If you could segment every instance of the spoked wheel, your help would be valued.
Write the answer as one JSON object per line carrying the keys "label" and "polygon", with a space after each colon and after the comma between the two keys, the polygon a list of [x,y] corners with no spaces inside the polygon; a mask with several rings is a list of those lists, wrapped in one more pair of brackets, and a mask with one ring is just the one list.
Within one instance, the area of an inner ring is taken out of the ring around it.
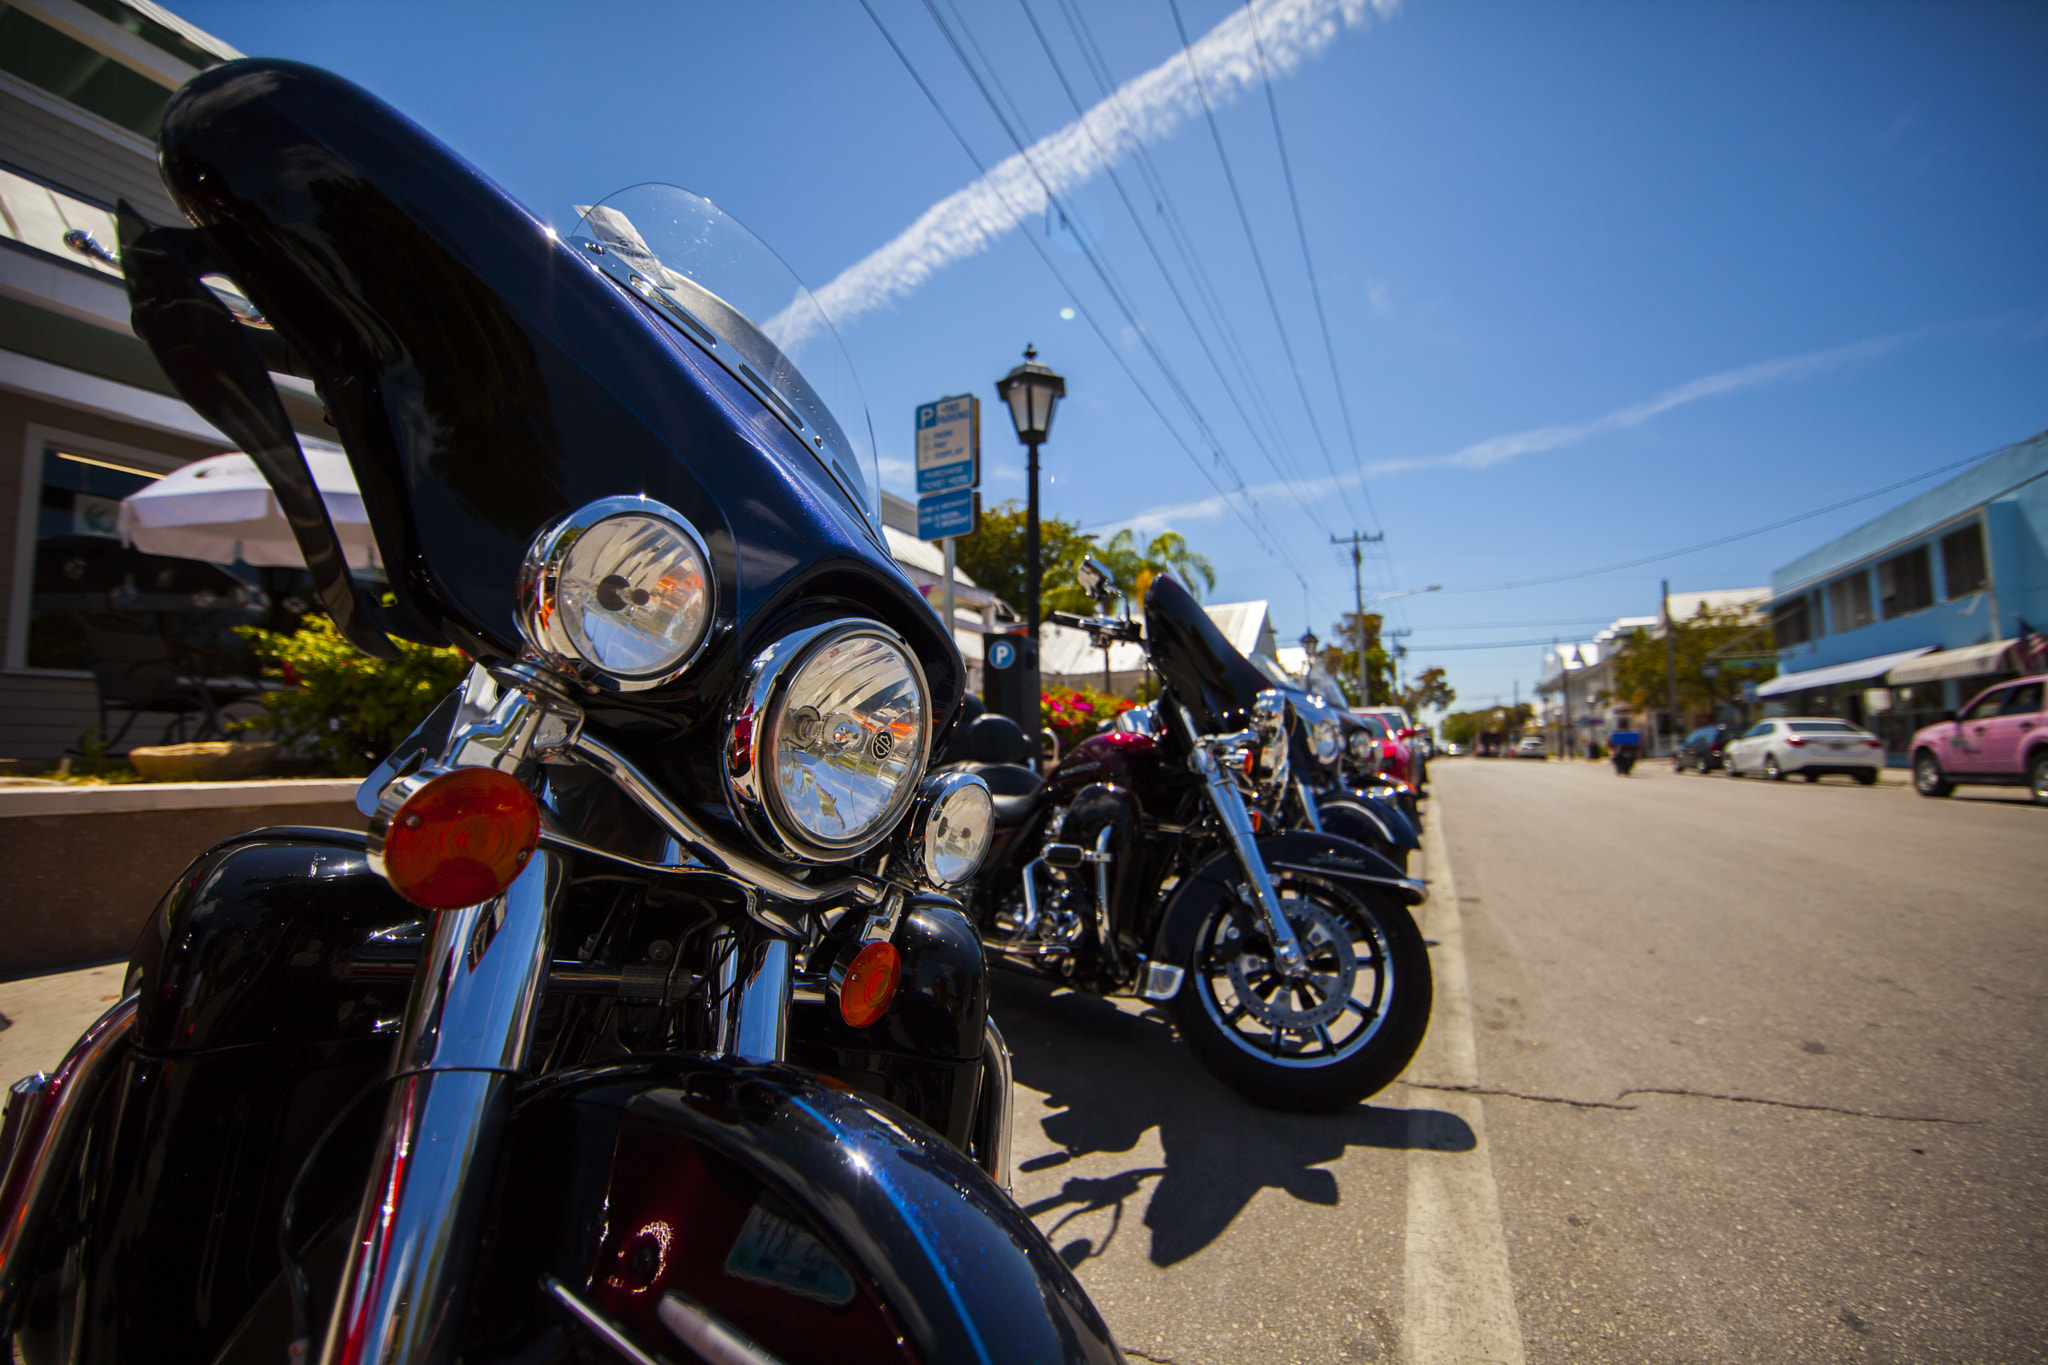
{"label": "spoked wheel", "polygon": [[1916,792],[1924,797],[1935,798],[1947,797],[1953,790],[1953,784],[1946,780],[1938,760],[1930,751],[1922,750],[1916,755],[1914,765],[1914,784]]}
{"label": "spoked wheel", "polygon": [[1275,875],[1275,887],[1306,958],[1304,974],[1291,978],[1277,971],[1258,911],[1234,900],[1220,903],[1199,928],[1191,967],[1176,1001],[1181,1030],[1206,1066],[1245,1099],[1270,1108],[1325,1112],[1347,1107],[1383,1088],[1399,1075],[1419,1046],[1427,1027],[1432,991],[1427,949],[1406,907],[1377,891],[1357,892],[1304,874],[1285,872]]}

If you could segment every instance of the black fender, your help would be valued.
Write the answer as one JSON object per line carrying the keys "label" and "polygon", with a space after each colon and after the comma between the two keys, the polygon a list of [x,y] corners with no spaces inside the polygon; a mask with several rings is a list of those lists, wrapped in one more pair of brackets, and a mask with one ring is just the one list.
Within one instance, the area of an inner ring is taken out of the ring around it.
{"label": "black fender", "polygon": [[663,1297],[673,1292],[699,1301],[777,1358],[788,1361],[1122,1362],[1108,1330],[1074,1275],[1018,1206],[957,1149],[882,1105],[786,1066],[750,1066],[706,1058],[666,1056],[544,1079],[517,1099],[496,1221],[483,1249],[465,1359],[563,1359],[568,1353],[528,1354],[537,1340],[570,1331],[560,1308],[535,1291],[546,1278],[557,1280],[651,1353],[679,1360],[685,1354],[659,1316]]}
{"label": "black fender", "polygon": [[1324,826],[1324,832],[1347,838],[1356,837],[1343,825],[1355,823],[1373,831],[1380,840],[1390,847],[1410,852],[1420,848],[1420,840],[1415,826],[1401,809],[1392,802],[1363,791],[1341,790],[1318,800],[1318,810]]}
{"label": "black fender", "polygon": [[[1268,871],[1296,870],[1362,890],[1376,888],[1411,908],[1422,903],[1428,895],[1425,884],[1406,877],[1393,863],[1367,847],[1327,834],[1296,830],[1259,837],[1257,847]],[[1198,926],[1219,902],[1236,896],[1234,887],[1244,879],[1234,851],[1225,847],[1203,862],[1179,884],[1163,913],[1154,938],[1153,961],[1185,966],[1190,959]]]}

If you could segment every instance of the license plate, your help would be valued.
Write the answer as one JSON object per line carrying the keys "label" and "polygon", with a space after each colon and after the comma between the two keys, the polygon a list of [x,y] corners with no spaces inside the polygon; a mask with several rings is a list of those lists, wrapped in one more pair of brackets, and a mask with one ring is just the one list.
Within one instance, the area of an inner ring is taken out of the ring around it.
{"label": "license plate", "polygon": [[855,1288],[852,1278],[829,1250],[801,1226],[757,1203],[752,1206],[724,1266],[726,1275],[774,1287],[832,1306],[844,1306],[854,1300]]}

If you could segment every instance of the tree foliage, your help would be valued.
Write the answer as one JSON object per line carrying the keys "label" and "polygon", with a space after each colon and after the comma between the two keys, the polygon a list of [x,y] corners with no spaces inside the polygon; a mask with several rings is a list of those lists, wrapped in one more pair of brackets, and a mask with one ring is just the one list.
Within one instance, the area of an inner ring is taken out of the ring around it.
{"label": "tree foliage", "polygon": [[1368,612],[1362,617],[1366,642],[1367,695],[1360,696],[1358,688],[1358,658],[1356,626],[1360,619],[1356,612],[1346,614],[1332,627],[1337,638],[1318,649],[1317,659],[1339,683],[1354,706],[1386,704],[1393,692],[1394,656],[1379,642],[1384,617]]}
{"label": "tree foliage", "polygon": [[363,655],[323,616],[308,616],[295,633],[279,633],[252,627],[236,628],[265,666],[264,677],[282,685],[260,695],[261,714],[237,726],[304,749],[343,776],[361,775],[391,751],[467,673],[469,662],[460,652],[395,640],[400,657],[388,663]]}
{"label": "tree foliage", "polygon": [[1469,746],[1473,745],[1481,733],[1513,733],[1533,725],[1534,706],[1527,702],[1512,706],[1500,706],[1453,713],[1446,716],[1438,728],[1443,742]]}
{"label": "tree foliage", "polygon": [[1412,717],[1419,719],[1424,710],[1445,710],[1456,700],[1455,690],[1448,685],[1446,671],[1439,666],[1423,670],[1407,687],[1398,690],[1397,701]]}
{"label": "tree foliage", "polygon": [[[1085,555],[1094,555],[1108,568],[1120,589],[1136,604],[1158,573],[1171,572],[1198,598],[1217,583],[1213,563],[1191,549],[1182,535],[1169,530],[1154,537],[1141,548],[1134,533],[1126,528],[1103,544],[1070,521],[1041,519],[1041,593],[1037,620],[1043,620],[1055,610],[1087,615],[1094,607],[1075,577],[1075,564]],[[1025,507],[1014,499],[984,511],[978,532],[955,543],[957,563],[980,586],[999,595],[1022,620],[1033,619],[1024,608],[1027,571]]]}
{"label": "tree foliage", "polygon": [[[1711,607],[1703,602],[1693,617],[1672,623],[1672,646],[1681,716],[1712,716],[1719,706],[1740,700],[1743,682],[1762,682],[1776,675],[1774,662],[1736,663],[1708,658],[1716,651],[1753,647],[1759,654],[1768,650],[1768,636],[1756,632],[1757,623],[1752,613],[1744,607]],[[1622,700],[1639,710],[1657,712],[1670,705],[1665,642],[1661,635],[1638,627],[1625,637],[1614,660],[1611,699]]]}

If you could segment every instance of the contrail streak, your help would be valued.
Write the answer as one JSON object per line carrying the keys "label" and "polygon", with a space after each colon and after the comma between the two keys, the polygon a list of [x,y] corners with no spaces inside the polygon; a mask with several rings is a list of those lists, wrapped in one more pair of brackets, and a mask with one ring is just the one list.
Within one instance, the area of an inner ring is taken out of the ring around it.
{"label": "contrail streak", "polygon": [[[1248,11],[1240,8],[1187,49],[1127,82],[1080,118],[1001,162],[982,178],[933,205],[900,235],[816,291],[816,299],[834,326],[842,329],[864,314],[911,293],[945,266],[983,251],[1025,221],[1045,213],[1050,197],[1066,195],[1125,157],[1133,146],[1162,141],[1203,108],[1190,58],[1212,103],[1227,103],[1261,80],[1257,42],[1263,40],[1269,74],[1287,74],[1321,53],[1344,31],[1393,14],[1400,0],[1256,0],[1257,30]],[[770,321],[764,330],[792,354],[809,335],[805,310],[791,308]]]}

